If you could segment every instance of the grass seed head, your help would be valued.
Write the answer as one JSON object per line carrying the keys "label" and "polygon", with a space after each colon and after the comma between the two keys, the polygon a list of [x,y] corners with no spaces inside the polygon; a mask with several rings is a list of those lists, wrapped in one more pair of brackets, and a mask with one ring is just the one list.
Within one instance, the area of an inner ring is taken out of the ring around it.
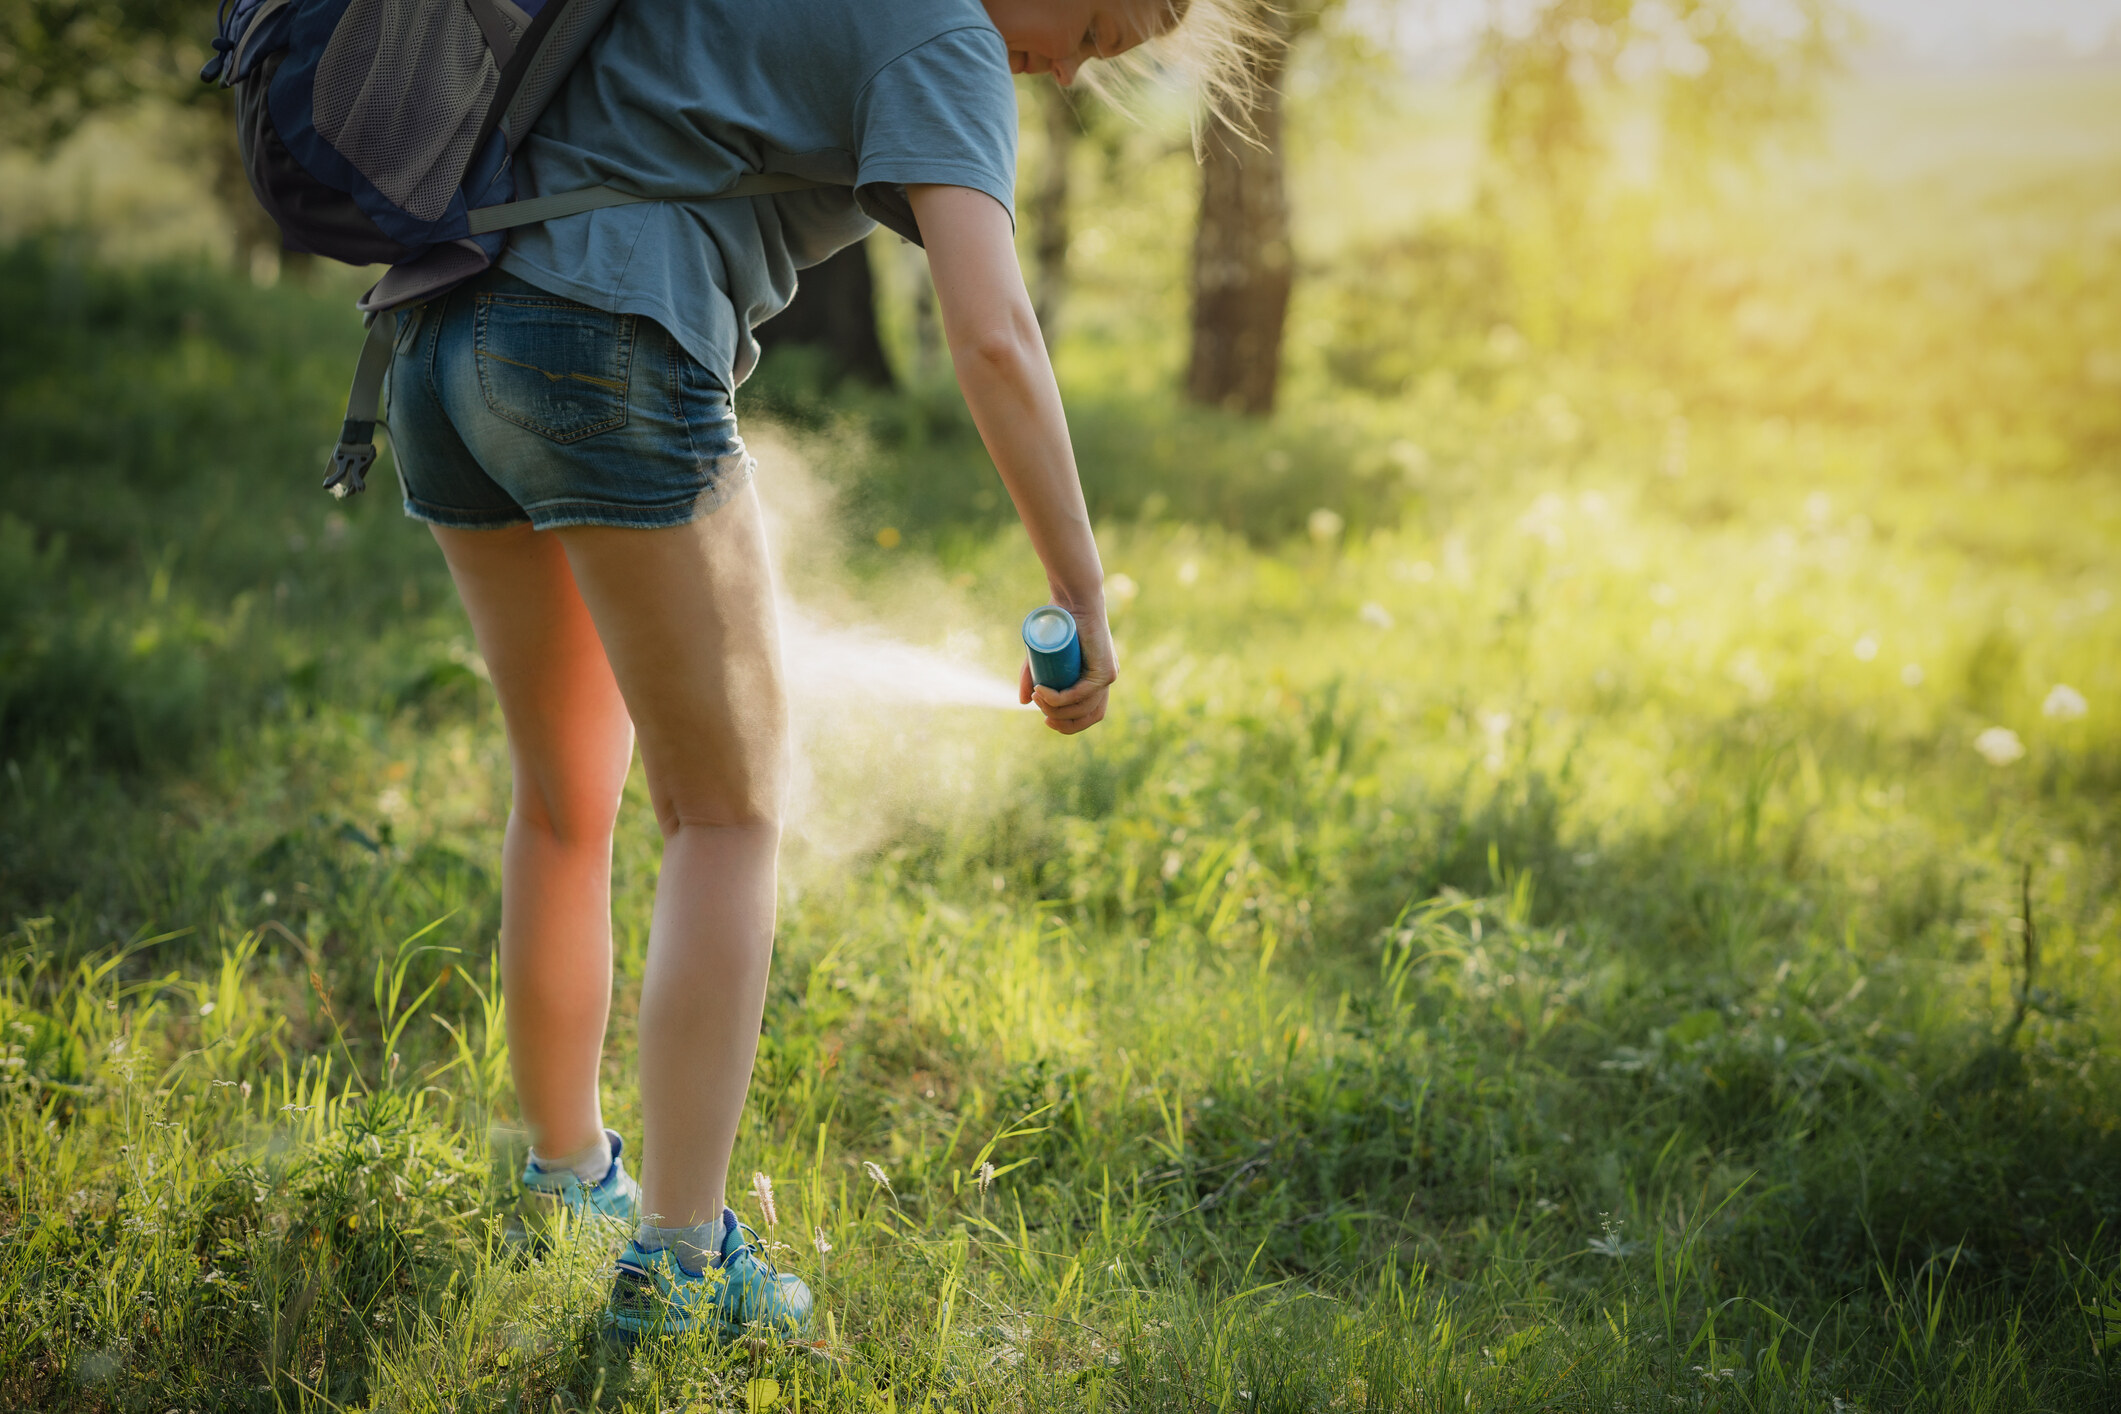
{"label": "grass seed head", "polygon": [[765,1224],[770,1228],[777,1226],[777,1217],[772,1180],[762,1172],[755,1171],[752,1178],[752,1192],[761,1212]]}

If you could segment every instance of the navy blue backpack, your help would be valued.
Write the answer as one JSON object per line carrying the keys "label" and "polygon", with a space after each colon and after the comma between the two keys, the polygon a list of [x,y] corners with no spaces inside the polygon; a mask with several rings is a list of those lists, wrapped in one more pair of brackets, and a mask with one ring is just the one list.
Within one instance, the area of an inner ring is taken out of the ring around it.
{"label": "navy blue backpack", "polygon": [[[388,264],[392,269],[358,301],[368,327],[341,433],[324,486],[339,498],[361,491],[376,456],[374,430],[401,307],[431,298],[488,268],[500,254],[510,228],[592,209],[652,199],[601,186],[517,200],[512,155],[614,8],[618,0],[224,0],[213,55],[200,78],[237,88],[239,139],[250,184],[290,248],[356,265]],[[750,173],[722,192],[687,197],[696,200],[772,195],[816,185],[795,177]]]}

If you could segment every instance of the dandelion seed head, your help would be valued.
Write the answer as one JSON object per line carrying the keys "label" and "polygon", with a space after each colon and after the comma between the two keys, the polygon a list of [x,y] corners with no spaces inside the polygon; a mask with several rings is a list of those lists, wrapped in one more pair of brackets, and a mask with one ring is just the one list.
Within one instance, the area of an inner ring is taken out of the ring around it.
{"label": "dandelion seed head", "polygon": [[2051,687],[2043,702],[2042,711],[2045,717],[2056,720],[2065,721],[2081,719],[2088,714],[2088,703],[2084,696],[2076,689],[2066,684],[2058,683]]}
{"label": "dandelion seed head", "polygon": [[1991,765],[2000,768],[2014,763],[2026,754],[2026,749],[2015,731],[2001,726],[1992,726],[1979,733],[1973,741],[1974,749]]}

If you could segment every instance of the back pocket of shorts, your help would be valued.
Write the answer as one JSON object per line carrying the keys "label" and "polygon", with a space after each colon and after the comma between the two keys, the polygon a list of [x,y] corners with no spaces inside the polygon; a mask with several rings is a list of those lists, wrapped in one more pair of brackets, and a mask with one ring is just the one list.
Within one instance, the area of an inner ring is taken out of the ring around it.
{"label": "back pocket of shorts", "polygon": [[487,406],[495,415],[556,442],[569,443],[623,426],[627,420],[629,383],[637,320],[633,315],[612,314],[559,298],[482,293],[477,296],[475,343],[479,382]]}

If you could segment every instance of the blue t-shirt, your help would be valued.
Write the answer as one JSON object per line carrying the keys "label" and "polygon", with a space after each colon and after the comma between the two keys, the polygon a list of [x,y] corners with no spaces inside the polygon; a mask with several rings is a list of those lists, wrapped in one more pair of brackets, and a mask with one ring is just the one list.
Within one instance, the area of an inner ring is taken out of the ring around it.
{"label": "blue t-shirt", "polygon": [[[875,221],[918,242],[905,184],[934,183],[974,187],[1012,208],[1018,111],[1005,47],[978,0],[680,0],[624,0],[518,152],[518,197],[598,185],[670,200],[593,211],[517,230],[499,263],[533,285],[602,309],[651,317],[731,390],[750,373],[759,353],[750,329],[787,306],[798,272],[869,233]],[[838,186],[759,198],[688,203],[674,198],[723,189],[744,172],[788,173]]]}

